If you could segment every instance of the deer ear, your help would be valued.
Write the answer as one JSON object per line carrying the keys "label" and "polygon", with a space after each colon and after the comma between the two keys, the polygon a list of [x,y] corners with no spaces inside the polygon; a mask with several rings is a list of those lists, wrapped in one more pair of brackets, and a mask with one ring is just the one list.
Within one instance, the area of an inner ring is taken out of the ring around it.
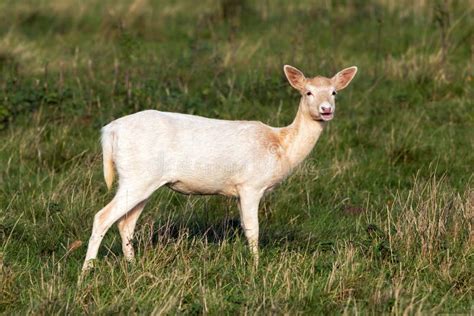
{"label": "deer ear", "polygon": [[301,71],[296,68],[289,65],[285,65],[284,68],[284,72],[291,86],[298,90],[303,90],[306,82],[306,79],[304,75]]}
{"label": "deer ear", "polygon": [[337,90],[341,90],[348,86],[351,81],[354,77],[357,72],[358,68],[356,66],[352,66],[352,67],[347,68],[339,72],[331,79],[336,89]]}

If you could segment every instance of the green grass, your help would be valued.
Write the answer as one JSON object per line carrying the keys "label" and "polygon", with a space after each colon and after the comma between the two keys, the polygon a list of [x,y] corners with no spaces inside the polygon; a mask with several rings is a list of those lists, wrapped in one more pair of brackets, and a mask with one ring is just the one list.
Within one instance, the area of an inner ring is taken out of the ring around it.
{"label": "green grass", "polygon": [[[309,1],[178,1],[49,1],[0,1],[0,253],[1,281],[0,312],[5,314],[154,313],[213,313],[363,314],[470,313],[474,305],[474,236],[473,141],[474,119],[472,72],[473,8],[469,1],[328,1],[317,5]],[[99,128],[117,117],[145,109],[183,112],[217,118],[259,120],[277,127],[290,123],[297,110],[298,95],[285,81],[281,66],[292,64],[310,75],[332,75],[346,66],[357,65],[360,70],[350,87],[338,95],[336,116],[305,163],[281,186],[263,199],[260,209],[261,265],[255,270],[239,225],[236,200],[222,197],[186,197],[163,188],[154,194],[139,221],[135,241],[137,262],[132,266],[123,259],[118,231],[112,227],[103,242],[96,267],[80,286],[76,286],[91,229],[93,215],[113,197],[103,183],[99,137]]]}

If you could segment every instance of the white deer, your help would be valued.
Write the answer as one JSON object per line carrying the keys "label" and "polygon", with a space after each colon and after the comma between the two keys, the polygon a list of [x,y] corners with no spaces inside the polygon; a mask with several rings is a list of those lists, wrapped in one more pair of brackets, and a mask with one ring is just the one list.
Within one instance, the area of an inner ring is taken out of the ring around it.
{"label": "white deer", "polygon": [[212,119],[191,115],[147,110],[120,118],[102,128],[103,165],[106,184],[110,190],[114,175],[114,164],[119,176],[118,190],[113,200],[95,215],[83,269],[87,270],[97,255],[100,244],[107,230],[117,221],[122,241],[122,249],[126,259],[133,260],[134,254],[132,240],[136,223],[152,192],[165,185],[178,192],[185,194],[213,195],[218,194],[239,198],[241,224],[255,260],[258,265],[258,241],[259,233],[258,212],[259,202],[263,195],[285,179],[294,168],[303,161],[315,145],[328,121],[334,118],[336,92],[345,88],[357,73],[357,67],[346,68],[331,78],[320,77],[306,78],[300,70],[285,64],[284,71],[290,84],[301,93],[299,108],[294,120],[288,127],[274,128],[257,121],[233,121]]}

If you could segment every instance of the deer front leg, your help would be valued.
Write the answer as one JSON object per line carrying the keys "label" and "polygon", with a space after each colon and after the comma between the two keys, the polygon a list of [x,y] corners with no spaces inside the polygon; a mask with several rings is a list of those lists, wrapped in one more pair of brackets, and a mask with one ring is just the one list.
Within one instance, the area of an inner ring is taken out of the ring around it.
{"label": "deer front leg", "polygon": [[258,210],[259,202],[262,196],[261,192],[250,191],[246,190],[241,192],[240,191],[239,210],[240,208],[241,225],[243,229],[249,245],[252,254],[254,258],[254,262],[257,267],[258,265],[259,258],[258,245],[259,231],[258,214]]}

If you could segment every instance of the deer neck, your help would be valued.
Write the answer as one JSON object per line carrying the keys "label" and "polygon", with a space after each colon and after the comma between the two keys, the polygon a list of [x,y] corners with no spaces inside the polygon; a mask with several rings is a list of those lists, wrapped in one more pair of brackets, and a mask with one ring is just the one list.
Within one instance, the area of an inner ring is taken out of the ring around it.
{"label": "deer neck", "polygon": [[312,118],[307,108],[303,104],[302,99],[300,102],[298,111],[294,120],[289,126],[281,128],[279,132],[280,132],[283,147],[286,152],[286,155],[291,169],[298,165],[307,157],[314,147],[320,136],[324,128],[326,123],[321,121],[317,121]]}

